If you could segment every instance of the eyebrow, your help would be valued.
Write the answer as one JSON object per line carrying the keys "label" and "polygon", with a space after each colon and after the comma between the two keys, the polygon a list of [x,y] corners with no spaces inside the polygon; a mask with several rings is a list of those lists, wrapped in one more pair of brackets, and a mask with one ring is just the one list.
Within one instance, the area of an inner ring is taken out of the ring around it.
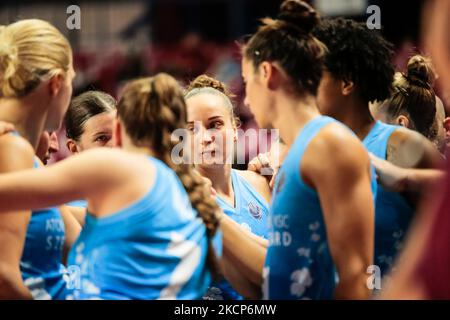
{"label": "eyebrow", "polygon": [[112,131],[99,131],[101,132],[97,132],[92,135],[93,136],[95,136],[107,134],[112,134]]}
{"label": "eyebrow", "polygon": [[[218,115],[220,116],[213,116],[208,118],[208,121],[217,119],[221,119],[224,117],[222,116]],[[197,121],[187,121],[187,124],[192,124]]]}

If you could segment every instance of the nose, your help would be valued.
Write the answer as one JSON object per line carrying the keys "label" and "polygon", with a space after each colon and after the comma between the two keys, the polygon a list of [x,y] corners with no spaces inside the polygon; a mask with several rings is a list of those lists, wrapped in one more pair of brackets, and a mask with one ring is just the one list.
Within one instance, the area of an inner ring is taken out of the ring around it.
{"label": "nose", "polygon": [[245,95],[244,101],[244,105],[247,107],[250,107],[247,95]]}
{"label": "nose", "polygon": [[206,145],[214,141],[214,136],[211,131],[204,128],[202,128],[201,130],[200,128],[201,140],[204,145]]}

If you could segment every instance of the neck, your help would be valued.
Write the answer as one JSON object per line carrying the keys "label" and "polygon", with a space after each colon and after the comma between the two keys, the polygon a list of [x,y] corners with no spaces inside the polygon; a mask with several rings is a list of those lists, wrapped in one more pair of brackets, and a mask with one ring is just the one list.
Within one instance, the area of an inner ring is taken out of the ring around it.
{"label": "neck", "polygon": [[375,123],[375,121],[370,112],[369,106],[359,100],[353,99],[354,100],[349,99],[349,101],[345,103],[345,108],[341,108],[342,112],[335,115],[335,119],[345,124],[357,135],[360,140],[364,139],[370,131]]}
{"label": "neck", "polygon": [[202,176],[208,178],[211,182],[213,187],[217,193],[228,196],[232,196],[233,192],[231,174],[231,165],[225,165],[223,166],[217,166],[205,167],[199,166],[196,168]]}
{"label": "neck", "polygon": [[281,138],[287,146],[291,146],[294,142],[298,134],[309,121],[321,115],[320,114],[317,108],[316,102],[314,97],[310,96],[301,99],[284,96],[280,96],[276,104],[276,108],[278,114],[277,118],[273,122],[273,127],[279,130]]}
{"label": "neck", "polygon": [[[29,142],[36,151],[42,132],[45,130],[45,123],[47,116],[46,102],[39,99],[32,94],[28,96],[20,99],[10,98],[0,99],[0,120],[14,124],[15,130]],[[40,103],[36,103],[36,101],[41,101]]]}

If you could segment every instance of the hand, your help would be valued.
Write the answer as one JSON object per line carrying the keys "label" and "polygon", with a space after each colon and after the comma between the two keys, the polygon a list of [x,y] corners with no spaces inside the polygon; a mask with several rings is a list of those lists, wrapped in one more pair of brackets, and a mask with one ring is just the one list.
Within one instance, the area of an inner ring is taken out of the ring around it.
{"label": "hand", "polygon": [[202,176],[202,178],[207,186],[208,187],[209,187],[211,191],[211,195],[214,199],[217,195],[217,194],[216,190],[212,187],[212,183],[210,179],[206,177]]}
{"label": "hand", "polygon": [[13,124],[6,122],[0,121],[0,135],[2,135],[8,133],[12,131],[14,131],[15,128]]}
{"label": "hand", "polygon": [[261,153],[256,157],[249,162],[248,166],[248,170],[253,171],[263,176],[268,180],[271,191],[274,187],[275,179],[281,164],[286,156],[288,151],[288,149],[285,144],[281,142],[277,142],[272,144],[270,151],[266,153]]}
{"label": "hand", "polygon": [[248,170],[253,171],[257,173],[262,175],[271,177],[273,174],[273,169],[271,165],[270,156],[270,152],[266,152],[268,153],[261,153],[259,154],[249,162],[248,166]]}
{"label": "hand", "polygon": [[386,189],[393,192],[404,192],[406,187],[405,185],[407,177],[407,169],[399,167],[370,153],[369,154],[372,164],[375,168],[377,175],[377,181]]}

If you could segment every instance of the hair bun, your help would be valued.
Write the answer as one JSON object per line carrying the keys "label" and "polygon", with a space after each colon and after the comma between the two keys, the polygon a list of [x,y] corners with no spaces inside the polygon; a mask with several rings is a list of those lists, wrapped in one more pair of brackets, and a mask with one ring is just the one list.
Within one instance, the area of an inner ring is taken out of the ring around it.
{"label": "hair bun", "polygon": [[4,94],[3,90],[5,85],[16,72],[18,65],[19,61],[18,56],[18,51],[16,47],[12,45],[12,42],[8,34],[5,26],[0,26],[0,96],[3,96]]}
{"label": "hair bun", "polygon": [[406,76],[409,81],[414,84],[424,87],[433,87],[435,81],[437,76],[434,68],[432,64],[430,59],[421,55],[413,55],[409,60],[407,66]]}
{"label": "hair bun", "polygon": [[194,89],[207,88],[212,88],[217,90],[224,94],[227,94],[227,89],[224,83],[223,83],[218,80],[213,78],[206,75],[201,75],[197,77],[189,84],[188,91],[190,91]]}
{"label": "hair bun", "polygon": [[299,28],[308,33],[319,23],[320,17],[316,10],[311,7],[310,5],[303,1],[297,0],[286,0],[281,4],[280,8],[280,12],[277,18],[282,21],[292,24]]}

